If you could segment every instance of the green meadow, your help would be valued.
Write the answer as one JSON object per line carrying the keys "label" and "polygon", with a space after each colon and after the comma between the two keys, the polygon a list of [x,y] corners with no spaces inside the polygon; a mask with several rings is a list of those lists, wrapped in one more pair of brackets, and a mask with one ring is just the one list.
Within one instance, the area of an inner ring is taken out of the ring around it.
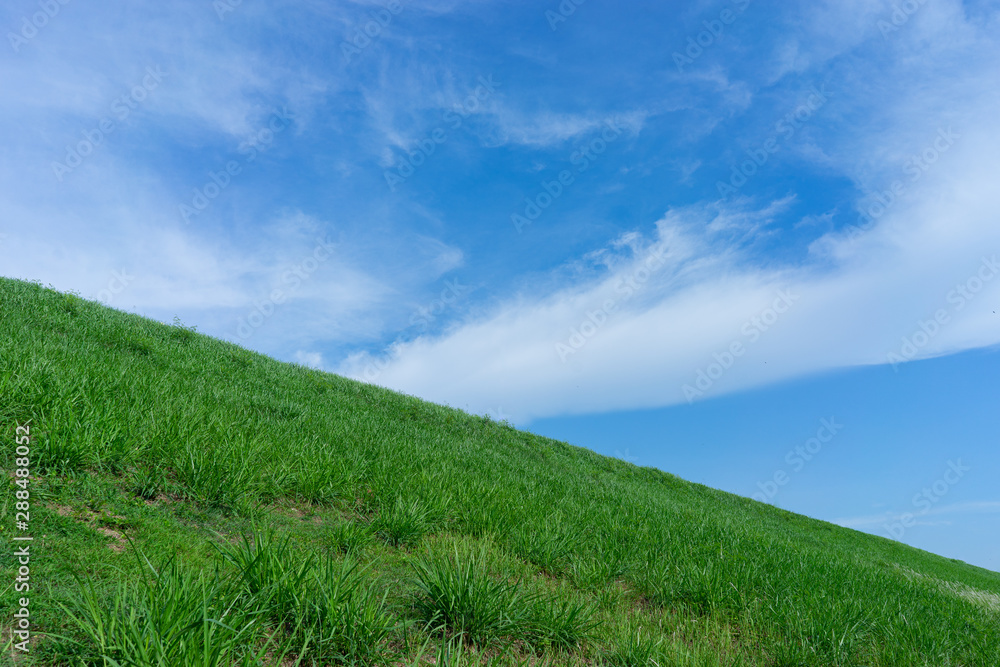
{"label": "green meadow", "polygon": [[[511,425],[264,356],[207,336],[181,324],[166,325],[31,283],[0,278],[0,455],[4,486],[0,491],[0,625],[3,665],[202,666],[223,665],[490,665],[996,667],[1000,664],[1000,574],[786,511],[515,429]],[[20,565],[14,550],[30,543],[30,589],[16,591]],[[19,610],[28,595],[29,652],[18,650]],[[23,531],[14,518],[24,508],[30,516]],[[18,428],[29,453],[17,455]]]}

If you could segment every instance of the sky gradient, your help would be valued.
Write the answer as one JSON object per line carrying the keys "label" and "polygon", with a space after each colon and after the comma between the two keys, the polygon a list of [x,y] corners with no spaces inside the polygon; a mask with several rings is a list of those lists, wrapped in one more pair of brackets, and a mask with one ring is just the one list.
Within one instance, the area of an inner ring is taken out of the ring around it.
{"label": "sky gradient", "polygon": [[262,352],[466,409],[691,479],[998,570],[997,415],[1000,327],[1000,115],[1000,3],[986,0],[789,2],[777,7],[748,0],[705,2],[500,2],[445,0],[346,2],[235,0],[87,4],[70,0],[13,0],[1,8],[0,125],[0,274],[34,280],[170,323],[175,316],[204,332]]}

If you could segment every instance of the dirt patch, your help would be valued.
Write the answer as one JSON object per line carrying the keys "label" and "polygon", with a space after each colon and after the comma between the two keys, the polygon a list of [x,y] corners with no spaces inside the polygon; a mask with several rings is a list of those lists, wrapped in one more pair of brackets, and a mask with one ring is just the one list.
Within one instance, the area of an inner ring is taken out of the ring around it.
{"label": "dirt patch", "polygon": [[151,506],[155,505],[166,504],[172,501],[174,501],[177,499],[169,496],[162,492],[159,492],[156,497],[151,499],[147,498],[142,499],[146,506]]}
{"label": "dirt patch", "polygon": [[104,526],[97,526],[96,529],[99,532],[112,539],[114,541],[107,546],[113,551],[120,553],[124,551],[127,545],[124,535],[118,531]]}
{"label": "dirt patch", "polygon": [[117,553],[123,552],[127,546],[128,542],[123,533],[110,526],[122,526],[128,523],[124,516],[94,512],[85,508],[78,509],[65,505],[55,504],[50,507],[60,516],[74,519],[87,525],[98,532],[110,538],[112,542],[107,547]]}

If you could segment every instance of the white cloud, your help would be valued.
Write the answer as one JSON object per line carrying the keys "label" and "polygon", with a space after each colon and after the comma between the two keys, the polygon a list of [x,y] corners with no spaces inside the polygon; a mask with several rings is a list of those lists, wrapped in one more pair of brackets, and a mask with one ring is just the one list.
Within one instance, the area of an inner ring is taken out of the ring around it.
{"label": "white cloud", "polygon": [[[526,296],[508,303],[486,320],[466,324],[436,339],[422,338],[393,348],[392,362],[377,381],[403,391],[454,404],[470,404],[477,413],[500,402],[519,421],[541,416],[667,405],[685,401],[684,384],[695,386],[699,371],[709,372],[714,359],[741,341],[748,351],[703,392],[710,396],[818,371],[852,365],[886,363],[889,352],[900,351],[902,337],[914,338],[921,323],[941,309],[948,311],[948,322],[913,357],[922,358],[1000,342],[1000,329],[992,312],[1000,291],[1000,277],[983,285],[981,293],[958,309],[948,293],[981,271],[984,249],[1000,247],[1000,233],[993,212],[1000,205],[985,175],[1000,172],[996,142],[983,135],[971,141],[968,153],[955,153],[949,169],[967,172],[963,182],[973,187],[956,191],[948,186],[949,177],[887,214],[882,224],[841,252],[842,262],[833,271],[809,268],[754,269],[738,249],[713,244],[711,237],[687,231],[705,218],[705,212],[694,210],[673,211],[660,222],[657,238],[648,240],[677,250],[668,265],[628,300],[613,289],[637,270],[632,262],[606,278],[549,295]],[[565,342],[606,300],[618,298],[618,305],[581,349],[561,361],[555,344]],[[768,311],[781,290],[789,290],[797,301],[788,312],[754,336],[744,333],[747,321]],[[341,368],[347,374],[362,376],[366,359]],[[987,161],[968,159],[982,148]]]}
{"label": "white cloud", "polygon": [[317,352],[309,352],[301,350],[297,350],[294,356],[295,361],[303,365],[316,369],[323,370],[323,358],[321,353]]}
{"label": "white cloud", "polygon": [[533,112],[517,111],[507,108],[501,108],[496,113],[496,135],[500,143],[509,143],[539,148],[553,146],[583,135],[597,131],[610,123],[625,130],[632,135],[637,135],[642,129],[649,114],[641,110],[622,112],[609,112],[603,115],[593,114],[557,113],[549,111]]}
{"label": "white cloud", "polygon": [[[341,82],[338,65],[299,57],[297,41],[256,43],[240,31],[245,19],[267,26],[278,20],[265,9],[244,3],[221,22],[210,4],[177,2],[169,6],[145,3],[122,12],[107,6],[74,13],[72,4],[15,57],[0,61],[0,79],[13,93],[0,98],[0,137],[6,149],[0,160],[0,233],[5,234],[0,274],[34,280],[168,321],[176,314],[209,334],[234,339],[238,327],[276,288],[284,291],[285,300],[247,342],[280,357],[319,340],[367,341],[382,334],[396,298],[409,295],[465,261],[462,251],[427,234],[394,234],[395,248],[372,247],[386,235],[371,239],[339,219],[316,220],[295,208],[240,209],[251,177],[233,182],[226,194],[186,226],[179,218],[178,203],[230,157],[247,134],[259,131],[273,111],[287,107],[294,117],[291,133],[307,129],[321,97],[335,93]],[[112,102],[142,80],[148,67],[163,69],[162,81],[77,168],[58,181],[50,166],[104,118],[113,115]],[[306,42],[326,24],[347,24],[365,15],[363,7],[310,7],[309,25],[295,24]],[[293,285],[285,279],[288,272],[305,261],[330,230],[338,230],[336,256]]]}
{"label": "white cloud", "polygon": [[[38,37],[0,65],[0,75],[6,87],[19,93],[0,98],[0,110],[12,117],[27,115],[34,122],[50,122],[59,116],[76,120],[80,130],[91,128],[101,117],[110,116],[111,103],[140,83],[149,68],[163,73],[161,84],[134,113],[156,115],[160,124],[180,125],[189,138],[193,129],[205,129],[235,138],[244,138],[283,103],[297,109],[300,123],[306,120],[321,94],[337,88],[337,79],[328,75],[322,79],[301,67],[294,69],[272,53],[267,56],[239,42],[209,4],[177,2],[168,6],[151,3],[129,7],[126,18],[111,7],[79,12],[68,6]],[[41,135],[59,147],[71,139],[49,129]],[[65,125],[77,134],[74,123]]]}
{"label": "white cloud", "polygon": [[[379,384],[480,412],[500,404],[520,423],[541,416],[662,406],[686,401],[684,385],[691,385],[738,341],[746,351],[704,391],[705,398],[833,368],[888,363],[890,353],[925,358],[1000,343],[996,303],[1000,293],[1000,277],[992,278],[991,258],[1000,253],[999,196],[994,175],[1000,172],[1000,121],[996,120],[998,49],[991,39],[949,19],[939,26],[938,44],[954,39],[955,54],[913,52],[877,70],[854,61],[836,66],[852,85],[830,85],[841,97],[831,100],[832,123],[825,134],[812,137],[824,150],[822,166],[852,178],[862,191],[879,192],[900,180],[904,191],[866,234],[852,241],[843,232],[829,234],[816,242],[802,265],[771,266],[745,252],[745,247],[786,200],[752,209],[740,205],[691,207],[671,210],[644,244],[679,248],[665,271],[656,274],[634,298],[621,299],[582,348],[561,360],[556,345],[567,342],[614,293],[614,284],[636,269],[634,264],[621,265],[603,277],[570,284],[549,293],[525,293],[507,301],[487,317],[457,326],[441,335],[395,345],[388,352],[389,364],[376,375]],[[752,341],[743,328],[771,307],[779,290],[791,290],[796,304]],[[934,158],[916,171],[906,169],[909,160],[935,146],[942,132],[952,137],[946,150],[926,152]],[[372,359],[357,354],[339,368],[346,374],[364,377]],[[835,120],[859,112],[871,114],[871,126]],[[967,283],[980,289],[971,300],[960,295],[956,288]],[[942,310],[948,322],[936,328],[926,322]],[[718,237],[736,230],[749,232],[721,243]],[[558,123],[545,136],[561,136]],[[992,279],[976,283],[979,271]]]}
{"label": "white cloud", "polygon": [[[179,313],[186,322],[200,322],[202,331],[227,338],[237,338],[237,322],[259,308],[276,312],[252,333],[254,346],[340,334],[348,337],[372,335],[356,328],[365,325],[362,314],[378,307],[390,289],[381,281],[355,266],[355,259],[327,237],[328,224],[293,210],[260,228],[249,239],[217,236],[182,227],[162,213],[137,224],[154,210],[125,199],[114,214],[92,215],[104,224],[74,225],[71,215],[36,216],[34,226],[10,235],[3,271],[6,276],[40,280],[62,290],[78,290],[84,298],[100,299],[119,309],[134,310],[165,321]],[[281,302],[275,306],[268,305],[275,290],[281,291]],[[314,312],[312,317],[302,317],[302,310]],[[158,210],[177,210],[164,204]]]}
{"label": "white cloud", "polygon": [[1000,513],[1000,501],[974,501],[937,506],[925,511],[904,513],[898,513],[888,512],[881,514],[835,519],[831,522],[845,527],[858,529],[871,528],[898,522],[907,514],[911,517],[916,516],[917,518],[915,525],[931,526],[936,525],[951,525],[949,520],[931,521],[920,520],[919,517],[930,516]]}

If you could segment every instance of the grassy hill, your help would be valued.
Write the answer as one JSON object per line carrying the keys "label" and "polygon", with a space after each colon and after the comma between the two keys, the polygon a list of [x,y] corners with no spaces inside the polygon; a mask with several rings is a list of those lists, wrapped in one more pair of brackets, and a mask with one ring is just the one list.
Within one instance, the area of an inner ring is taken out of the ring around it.
{"label": "grassy hill", "polygon": [[[515,429],[509,425],[256,354],[183,327],[165,325],[28,283],[0,278],[0,460],[5,488],[0,491],[2,660],[10,664],[164,665],[465,664],[719,665],[1000,666],[1000,575],[879,538],[811,519]],[[18,610],[28,595],[31,653],[17,651]],[[14,550],[30,544],[30,591],[15,592],[20,566]],[[28,508],[27,530],[15,526],[16,512]],[[19,425],[21,436],[26,458],[16,452]]]}

